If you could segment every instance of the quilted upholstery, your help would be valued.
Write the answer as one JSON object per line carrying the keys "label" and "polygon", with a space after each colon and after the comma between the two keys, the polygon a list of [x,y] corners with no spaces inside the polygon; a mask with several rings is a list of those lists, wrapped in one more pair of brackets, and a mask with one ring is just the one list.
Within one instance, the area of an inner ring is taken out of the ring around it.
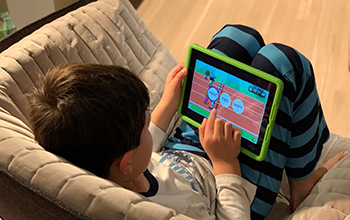
{"label": "quilted upholstery", "polygon": [[[349,154],[344,158],[323,177],[315,186],[310,194],[301,204],[293,214],[289,211],[289,188],[287,179],[285,174],[282,182],[279,195],[270,213],[265,220],[285,219],[283,220],[304,220],[308,219],[313,220],[321,220],[325,219],[336,220],[349,220],[350,216],[350,154]],[[339,152],[344,151],[350,151],[350,138],[345,138],[332,133],[330,138],[324,146],[321,157],[316,167],[320,167],[329,159]]]}
{"label": "quilted upholstery", "polygon": [[128,1],[102,0],[90,4],[68,14],[41,28],[0,54],[0,165],[56,198],[79,212],[96,219],[135,219],[141,215],[146,219],[182,219],[186,217],[177,214],[172,210],[151,202],[140,195],[124,189],[109,181],[97,177],[46,151],[34,141],[34,137],[28,122],[28,104],[24,94],[30,91],[34,86],[38,86],[40,80],[48,70],[60,63],[74,62],[83,63],[98,63],[119,65],[129,68],[144,81],[151,94],[151,110],[158,102],[162,93],[166,76],[169,71],[177,62],[168,51],[149,31]]}
{"label": "quilted upholstery", "polygon": [[[127,0],[100,0],[76,10],[46,25],[0,54],[0,168],[8,170],[12,173],[19,176],[32,185],[42,190],[50,196],[61,201],[78,212],[95,219],[153,219],[189,219],[185,216],[176,214],[173,210],[151,202],[140,195],[124,189],[113,183],[95,176],[46,151],[34,141],[34,137],[28,122],[28,103],[24,95],[39,84],[40,80],[48,70],[61,63],[73,62],[84,63],[97,63],[121,65],[130,69],[144,81],[151,94],[151,110],[155,107],[160,99],[164,86],[165,77],[169,71],[177,62],[168,51],[150,32]],[[348,155],[345,160],[325,176],[293,216],[289,216],[292,220],[309,218],[320,219],[327,213],[330,219],[344,219],[349,213],[349,199],[350,159]],[[331,139],[327,144],[320,160],[320,164],[342,149],[350,150],[350,140],[333,134]],[[288,187],[284,184],[281,189],[280,197],[284,208],[288,206]],[[270,214],[269,219],[281,219],[290,213],[283,213],[278,208]],[[174,117],[169,133],[179,118]]]}
{"label": "quilted upholstery", "polygon": [[[308,219],[312,220],[327,219],[332,219],[346,220],[350,219],[350,155],[348,155],[328,172],[317,184],[309,195],[298,208],[296,212],[287,219],[289,220],[295,220]],[[338,152],[346,150],[350,151],[350,140],[333,134],[323,151],[319,164],[322,164]]]}

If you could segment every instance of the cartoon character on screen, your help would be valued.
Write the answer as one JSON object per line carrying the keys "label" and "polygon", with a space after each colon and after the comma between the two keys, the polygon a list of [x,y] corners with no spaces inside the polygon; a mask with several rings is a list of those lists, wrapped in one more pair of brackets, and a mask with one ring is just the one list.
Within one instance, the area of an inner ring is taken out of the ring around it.
{"label": "cartoon character on screen", "polygon": [[207,79],[210,75],[210,71],[208,70],[206,70],[205,75],[205,80],[207,80]]}
{"label": "cartoon character on screen", "polygon": [[[220,96],[222,92],[225,85],[224,85],[222,80],[219,84],[219,85],[216,89],[218,95],[216,96],[218,97]],[[210,109],[214,109],[213,108],[217,109],[218,104],[217,101],[216,103],[217,99],[213,100],[211,100],[212,102],[212,106],[207,107]]]}
{"label": "cartoon character on screen", "polygon": [[[211,106],[207,107],[210,109],[214,109],[213,108],[217,109],[218,105],[218,103],[216,102],[221,94],[225,86],[226,85],[222,84],[222,80],[219,84],[219,86],[217,88],[214,86],[209,87],[209,88],[207,93],[211,92],[213,94],[211,99],[209,96],[209,98],[211,102]],[[212,91],[209,91],[210,90]]]}
{"label": "cartoon character on screen", "polygon": [[[209,88],[214,85],[215,79],[216,77],[214,73],[210,73],[208,69],[205,74],[206,75],[205,78],[206,80],[209,75],[209,83],[208,88]],[[208,90],[205,95],[205,98],[204,103],[206,104],[210,103],[208,101],[209,98],[208,97]]]}

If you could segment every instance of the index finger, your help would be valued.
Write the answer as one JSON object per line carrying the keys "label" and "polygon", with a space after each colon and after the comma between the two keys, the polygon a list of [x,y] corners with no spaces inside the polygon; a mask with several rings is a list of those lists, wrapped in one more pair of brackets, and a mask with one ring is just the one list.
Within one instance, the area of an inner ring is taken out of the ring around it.
{"label": "index finger", "polygon": [[215,109],[211,110],[211,111],[206,124],[207,130],[211,132],[212,133],[213,133],[214,127],[214,123],[217,115],[217,111],[218,110]]}

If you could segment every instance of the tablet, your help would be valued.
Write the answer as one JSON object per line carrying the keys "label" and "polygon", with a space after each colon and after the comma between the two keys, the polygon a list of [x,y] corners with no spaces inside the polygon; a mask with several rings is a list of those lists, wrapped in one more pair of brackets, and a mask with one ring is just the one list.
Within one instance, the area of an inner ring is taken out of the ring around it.
{"label": "tablet", "polygon": [[217,116],[222,118],[240,129],[242,135],[241,144],[241,152],[258,161],[264,160],[266,156],[270,140],[273,127],[283,90],[283,82],[278,78],[211,50],[192,44],[189,48],[186,63],[188,74],[182,83],[182,91],[180,104],[178,110],[179,115],[182,119],[198,128],[204,117],[208,117],[212,109],[217,109]]}

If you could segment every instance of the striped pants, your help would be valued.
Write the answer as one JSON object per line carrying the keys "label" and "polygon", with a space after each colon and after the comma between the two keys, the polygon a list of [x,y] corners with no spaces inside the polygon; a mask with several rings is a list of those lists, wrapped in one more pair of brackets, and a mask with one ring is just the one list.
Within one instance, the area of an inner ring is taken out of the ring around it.
{"label": "striped pants", "polygon": [[[214,36],[208,48],[268,73],[281,79],[284,83],[284,90],[273,131],[268,152],[266,158],[263,162],[258,162],[242,154],[238,155],[241,164],[242,176],[258,187],[256,195],[251,207],[251,219],[264,219],[270,210],[277,196],[281,182],[283,170],[285,169],[289,180],[302,180],[312,173],[320,157],[323,145],[329,139],[329,132],[323,114],[316,87],[313,69],[309,60],[293,48],[280,44],[271,44],[265,45],[263,38],[256,30],[242,25],[227,25]],[[169,138],[164,147],[168,149],[175,149],[191,151],[201,155],[206,156],[199,142],[198,130],[184,121],[176,130],[174,136]]]}

